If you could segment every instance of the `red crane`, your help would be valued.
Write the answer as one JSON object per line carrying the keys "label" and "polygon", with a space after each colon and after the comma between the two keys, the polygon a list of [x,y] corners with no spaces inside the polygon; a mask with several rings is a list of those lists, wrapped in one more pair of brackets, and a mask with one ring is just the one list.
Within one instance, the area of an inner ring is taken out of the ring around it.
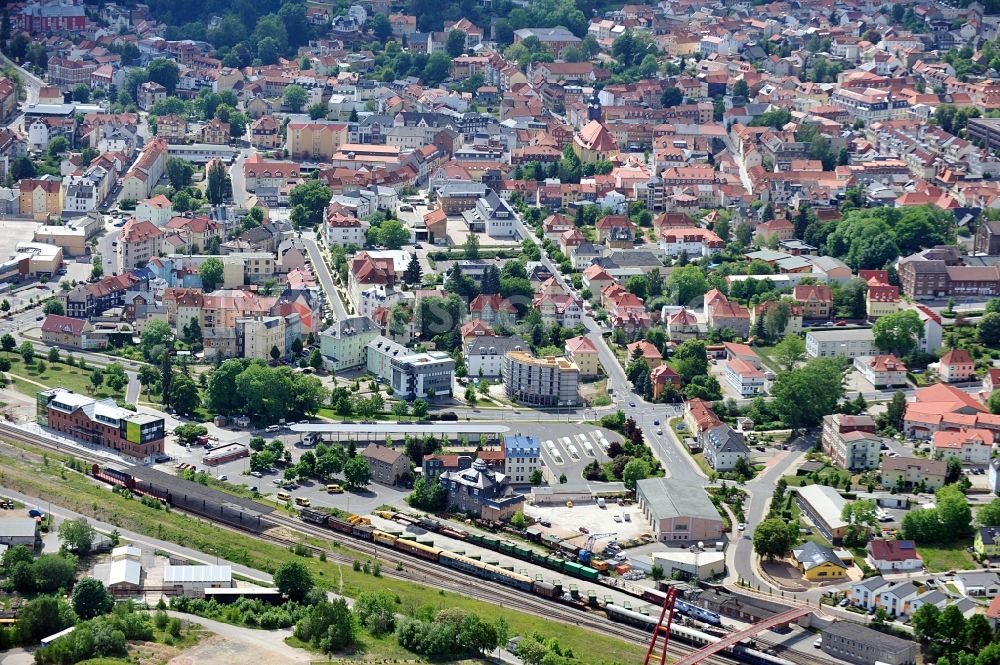
{"label": "red crane", "polygon": [[[675,610],[674,606],[677,595],[677,587],[670,586],[667,590],[659,619],[655,625],[649,647],[645,658],[644,665],[651,665],[651,662],[661,665],[666,665],[666,657],[667,647],[669,640],[670,629]],[[662,634],[663,640],[662,649],[658,657],[658,660],[654,660],[654,653],[658,639]],[[663,622],[666,616],[666,623]]]}

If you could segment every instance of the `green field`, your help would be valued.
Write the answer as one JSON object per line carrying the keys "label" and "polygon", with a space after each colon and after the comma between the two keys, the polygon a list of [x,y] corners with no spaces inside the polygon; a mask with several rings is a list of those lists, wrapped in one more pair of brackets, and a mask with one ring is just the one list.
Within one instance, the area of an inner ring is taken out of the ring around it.
{"label": "green field", "polygon": [[[87,369],[72,367],[63,363],[50,363],[43,354],[37,354],[32,365],[26,366],[21,356],[13,353],[5,354],[12,364],[10,373],[40,383],[49,387],[62,387],[84,395],[91,395],[99,399],[109,397],[121,400],[124,396],[124,391],[117,392],[113,391],[105,385],[101,386],[96,393],[91,393],[90,375],[95,365],[88,363]],[[33,397],[41,388],[33,384],[14,379],[14,387],[20,392]],[[46,368],[44,372],[39,373],[36,368],[39,358],[45,362]],[[67,357],[63,352],[62,357]]]}
{"label": "green field", "polygon": [[[535,632],[558,639],[561,644],[572,644],[576,656],[587,662],[638,662],[644,649],[604,634],[514,611],[462,595],[408,582],[374,576],[331,561],[297,557],[286,548],[171,511],[147,507],[137,501],[123,498],[98,486],[79,473],[64,468],[54,456],[44,461],[40,452],[30,446],[0,445],[0,485],[31,496],[43,497],[52,503],[122,528],[194,549],[260,570],[272,572],[282,563],[293,559],[305,562],[320,586],[353,597],[362,591],[385,591],[398,597],[401,611],[409,613],[424,605],[438,609],[458,607],[491,619],[503,614],[511,628],[511,634],[529,634]],[[302,538],[303,542],[320,545],[362,561],[374,559],[369,553],[327,543],[315,538]],[[30,459],[26,458],[21,449],[37,453]]]}
{"label": "green field", "polygon": [[924,562],[925,567],[931,572],[943,572],[953,570],[971,570],[979,567],[973,558],[972,554],[966,549],[972,545],[972,538],[966,538],[944,546],[936,546],[918,545],[917,550]]}

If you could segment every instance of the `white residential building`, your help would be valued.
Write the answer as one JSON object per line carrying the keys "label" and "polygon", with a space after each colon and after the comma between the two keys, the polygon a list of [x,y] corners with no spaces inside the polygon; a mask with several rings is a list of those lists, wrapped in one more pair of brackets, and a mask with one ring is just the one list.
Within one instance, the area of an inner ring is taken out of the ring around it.
{"label": "white residential building", "polygon": [[811,358],[830,357],[838,357],[855,358],[861,356],[874,356],[877,352],[874,342],[872,329],[831,329],[829,330],[812,330],[806,334],[806,352]]}

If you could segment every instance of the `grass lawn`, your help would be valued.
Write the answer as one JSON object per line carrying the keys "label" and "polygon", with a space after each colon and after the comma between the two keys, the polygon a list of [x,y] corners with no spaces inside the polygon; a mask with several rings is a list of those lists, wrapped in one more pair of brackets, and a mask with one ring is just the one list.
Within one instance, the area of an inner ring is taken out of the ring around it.
{"label": "grass lawn", "polygon": [[947,545],[938,546],[918,545],[917,550],[924,562],[926,568],[931,572],[943,572],[951,570],[970,570],[978,567],[971,553],[965,549],[972,545],[972,538],[966,538]]}
{"label": "grass lawn", "polygon": [[[461,595],[409,582],[374,576],[333,561],[320,562],[318,558],[298,557],[284,547],[225,529],[180,513],[146,506],[135,500],[122,498],[95,484],[81,474],[67,469],[50,452],[45,460],[41,451],[25,445],[0,444],[0,485],[33,497],[44,497],[54,504],[125,529],[191,548],[260,570],[272,572],[282,563],[292,560],[300,561],[307,566],[319,586],[354,598],[362,591],[383,591],[399,597],[400,611],[411,613],[423,605],[435,608],[458,607],[491,619],[502,614],[508,621],[512,634],[529,634],[537,631],[564,644],[572,644],[576,656],[587,662],[618,661],[636,663],[643,653],[643,647],[626,643],[608,635],[514,611]],[[362,561],[372,559],[369,553],[303,536],[302,541],[327,547]],[[24,455],[23,450],[28,450],[35,455]]]}
{"label": "grass lawn", "polygon": [[[50,387],[63,387],[80,394],[91,395],[99,399],[110,397],[116,399],[123,399],[125,390],[118,392],[113,391],[107,386],[103,384],[96,393],[89,392],[91,387],[90,376],[95,365],[88,363],[86,370],[61,363],[50,363],[42,354],[36,354],[34,363],[27,367],[20,355],[13,354],[5,354],[12,364],[10,373],[32,380]],[[15,389],[32,397],[41,389],[37,386],[27,382],[22,382],[15,379]],[[40,374],[37,370],[37,363],[39,359],[43,359],[47,369]]]}
{"label": "grass lawn", "polygon": [[763,364],[776,373],[777,373],[779,369],[777,364],[771,356],[771,352],[774,347],[772,346],[766,346],[754,345],[754,349],[761,358]]}

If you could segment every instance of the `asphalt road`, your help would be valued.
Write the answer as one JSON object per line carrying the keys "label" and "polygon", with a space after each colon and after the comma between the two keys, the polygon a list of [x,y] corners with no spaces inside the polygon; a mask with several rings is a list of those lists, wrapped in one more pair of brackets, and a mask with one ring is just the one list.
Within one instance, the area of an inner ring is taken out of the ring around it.
{"label": "asphalt road", "polygon": [[249,197],[243,172],[243,165],[247,158],[256,152],[255,148],[251,147],[243,150],[236,156],[230,169],[230,176],[232,184],[233,200],[236,206],[241,208],[245,208]]}
{"label": "asphalt road", "polygon": [[[588,331],[587,336],[595,345],[601,362],[608,377],[608,388],[613,391],[616,404],[641,427],[654,453],[661,462],[670,477],[691,480],[703,480],[705,476],[688,453],[667,428],[662,435],[656,433],[670,419],[681,412],[681,405],[649,403],[635,393],[620,364],[604,338],[601,326],[590,316],[584,315],[581,320]],[[530,238],[542,252],[541,260],[567,292],[573,290],[556,267],[541,249],[541,242],[524,224],[519,216],[516,223],[521,238]],[[653,425],[659,419],[660,426]]]}
{"label": "asphalt road", "polygon": [[333,310],[336,320],[344,320],[348,315],[335,286],[333,278],[325,259],[323,253],[318,244],[315,233],[310,231],[303,231],[302,239],[307,249],[314,273],[318,278],[321,286],[327,295],[327,299]]}

